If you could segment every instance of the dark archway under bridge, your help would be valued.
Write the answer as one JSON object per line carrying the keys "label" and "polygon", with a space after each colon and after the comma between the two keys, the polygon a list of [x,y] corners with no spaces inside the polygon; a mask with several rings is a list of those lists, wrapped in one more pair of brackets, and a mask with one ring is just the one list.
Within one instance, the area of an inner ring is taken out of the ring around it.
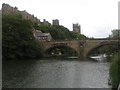
{"label": "dark archway under bridge", "polygon": [[78,56],[78,52],[77,54],[76,50],[73,50],[75,49],[68,46],[67,45],[67,44],[60,43],[62,44],[58,43],[60,44],[55,44],[51,46],[51,47],[46,49],[44,52],[44,56],[66,56],[64,57],[68,56],[66,57],[73,56]]}

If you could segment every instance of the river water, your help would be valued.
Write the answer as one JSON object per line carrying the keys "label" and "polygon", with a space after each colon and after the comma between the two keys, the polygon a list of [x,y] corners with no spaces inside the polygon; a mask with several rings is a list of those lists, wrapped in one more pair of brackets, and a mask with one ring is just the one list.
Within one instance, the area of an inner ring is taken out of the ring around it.
{"label": "river water", "polygon": [[91,60],[57,60],[53,59],[55,60],[26,60],[14,61],[16,60],[8,61],[3,61],[3,78],[2,76],[3,81],[2,83],[3,87],[8,88],[110,88],[109,84],[108,86],[109,67],[109,62],[98,62]]}

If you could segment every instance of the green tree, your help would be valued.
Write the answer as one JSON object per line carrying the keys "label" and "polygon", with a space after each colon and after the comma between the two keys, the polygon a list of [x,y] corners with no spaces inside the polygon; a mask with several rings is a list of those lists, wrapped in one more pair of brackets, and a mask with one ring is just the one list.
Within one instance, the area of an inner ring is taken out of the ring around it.
{"label": "green tree", "polygon": [[33,27],[34,24],[31,21],[27,20],[23,20],[20,15],[14,14],[10,15],[12,14],[3,14],[2,23],[2,38],[3,36],[2,41],[2,45],[3,51],[2,49],[3,55],[3,59],[25,59],[36,58],[40,58],[42,56],[42,52],[40,51],[42,51],[41,46],[36,40],[33,35],[32,31]]}
{"label": "green tree", "polygon": [[79,40],[83,39],[81,40],[86,39],[86,36],[84,35],[82,35],[78,33],[75,33],[68,30],[70,29],[67,29],[67,28],[63,26],[59,26],[53,25],[51,26],[41,25],[37,27],[37,29],[42,31],[44,33],[50,33],[54,40],[74,40],[79,39]]}
{"label": "green tree", "polygon": [[72,38],[72,39],[83,40],[87,39],[88,38],[84,35],[78,33],[72,32],[71,31],[72,36],[71,34]]}

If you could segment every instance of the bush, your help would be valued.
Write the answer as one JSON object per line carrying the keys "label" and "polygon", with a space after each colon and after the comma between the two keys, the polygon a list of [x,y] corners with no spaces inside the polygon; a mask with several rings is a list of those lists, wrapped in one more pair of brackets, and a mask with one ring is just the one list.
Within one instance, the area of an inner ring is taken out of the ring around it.
{"label": "bush", "polygon": [[119,83],[120,83],[120,51],[114,55],[112,61],[111,65],[110,66],[110,76],[112,84],[113,89],[114,88],[117,88]]}

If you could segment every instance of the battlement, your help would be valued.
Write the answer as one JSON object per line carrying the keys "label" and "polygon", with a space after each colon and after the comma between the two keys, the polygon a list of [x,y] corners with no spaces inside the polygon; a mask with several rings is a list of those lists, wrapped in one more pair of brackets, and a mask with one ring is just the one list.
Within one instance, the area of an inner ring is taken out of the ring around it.
{"label": "battlement", "polygon": [[36,17],[34,17],[34,15],[29,14],[26,10],[22,11],[18,10],[18,8],[17,7],[13,7],[8,4],[3,3],[2,6],[2,13],[5,14],[10,14],[14,13],[19,14],[21,15],[23,19],[32,20],[30,21],[38,22],[39,24],[40,21],[41,20]]}

